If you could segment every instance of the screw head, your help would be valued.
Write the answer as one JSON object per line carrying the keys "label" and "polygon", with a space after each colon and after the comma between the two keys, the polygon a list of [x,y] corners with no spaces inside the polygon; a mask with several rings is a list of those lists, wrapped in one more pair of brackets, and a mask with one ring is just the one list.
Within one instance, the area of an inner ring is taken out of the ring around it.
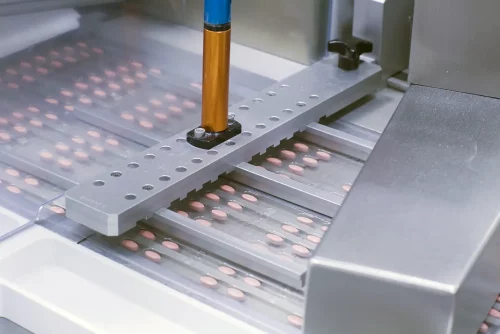
{"label": "screw head", "polygon": [[230,122],[234,121],[235,117],[235,114],[233,113],[229,113],[228,115],[228,119]]}
{"label": "screw head", "polygon": [[201,138],[205,135],[206,131],[205,129],[200,127],[201,128],[197,128],[194,130],[194,134],[195,138]]}

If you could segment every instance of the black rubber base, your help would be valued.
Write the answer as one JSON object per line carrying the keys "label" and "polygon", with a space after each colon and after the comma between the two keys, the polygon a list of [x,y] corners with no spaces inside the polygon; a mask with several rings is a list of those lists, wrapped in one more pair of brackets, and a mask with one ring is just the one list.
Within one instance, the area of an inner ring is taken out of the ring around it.
{"label": "black rubber base", "polygon": [[233,121],[228,123],[228,129],[222,132],[218,132],[212,133],[207,131],[204,136],[200,138],[195,138],[194,133],[194,129],[187,133],[187,141],[192,145],[199,148],[207,150],[214,148],[216,146],[221,144],[238,135],[242,132],[242,127],[240,123],[236,121]]}

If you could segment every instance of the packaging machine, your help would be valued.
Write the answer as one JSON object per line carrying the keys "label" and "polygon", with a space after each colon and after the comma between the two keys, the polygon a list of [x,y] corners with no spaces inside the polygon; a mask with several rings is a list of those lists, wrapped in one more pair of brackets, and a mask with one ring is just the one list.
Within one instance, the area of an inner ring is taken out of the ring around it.
{"label": "packaging machine", "polygon": [[127,1],[11,0],[0,4],[1,50],[0,77],[0,333],[136,333],[423,334],[500,333],[500,271],[496,263],[498,250],[499,179],[496,175],[500,149],[497,82],[494,41],[498,6],[495,1],[432,0],[251,0]]}

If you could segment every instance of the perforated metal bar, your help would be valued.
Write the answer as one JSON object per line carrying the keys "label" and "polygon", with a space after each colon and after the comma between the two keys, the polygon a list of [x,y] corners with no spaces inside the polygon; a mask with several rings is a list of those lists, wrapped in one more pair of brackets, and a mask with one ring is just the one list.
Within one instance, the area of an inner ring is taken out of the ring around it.
{"label": "perforated metal bar", "polygon": [[220,174],[230,171],[239,163],[250,160],[253,155],[264,152],[268,147],[276,145],[283,139],[291,137],[294,132],[304,130],[307,125],[323,116],[333,114],[377,88],[381,80],[381,71],[377,65],[363,63],[357,71],[346,72],[337,68],[337,57],[330,57],[275,85],[255,98],[233,107],[229,110],[243,126],[242,134],[210,151],[206,151],[190,146],[186,141],[184,131],[148,150],[126,163],[118,165],[112,170],[95,178],[95,181],[82,184],[66,192],[67,217],[106,235],[118,235],[135,226],[138,220],[152,216],[155,211],[170,204],[174,200],[185,197],[188,192],[202,187],[204,183],[215,180]]}

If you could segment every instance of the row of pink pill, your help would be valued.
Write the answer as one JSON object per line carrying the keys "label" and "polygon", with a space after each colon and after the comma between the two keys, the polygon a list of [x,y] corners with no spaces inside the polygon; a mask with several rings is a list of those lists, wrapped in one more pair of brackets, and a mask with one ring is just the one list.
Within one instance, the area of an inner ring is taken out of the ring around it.
{"label": "row of pink pill", "polygon": [[[274,246],[280,246],[284,245],[285,241],[284,237],[274,233],[266,233],[266,239],[268,243]],[[228,213],[219,208],[211,210],[211,217],[218,222],[225,222],[228,218]],[[293,251],[297,256],[306,257],[310,256],[310,251],[308,248],[298,244],[292,246]],[[205,205],[198,201],[191,201],[189,204],[190,209],[201,214],[205,211]],[[291,225],[283,224],[281,227],[283,231],[293,234],[298,234],[300,233],[299,229]],[[304,216],[295,217],[300,224],[311,225],[314,223],[312,219]],[[230,209],[242,212],[243,210],[243,206],[230,200],[227,205]],[[254,196],[250,194],[242,194],[241,196],[243,199],[252,203],[257,203],[258,199]],[[208,193],[204,195],[208,199],[218,203],[222,200],[219,196],[213,193]],[[234,188],[228,185],[222,185],[220,188],[224,191],[233,195],[237,192]],[[317,244],[321,243],[321,238],[315,235],[308,235],[307,240]],[[213,223],[203,218],[197,218],[196,221],[204,226],[210,227]],[[181,215],[189,218],[189,213],[180,210],[176,212]],[[328,227],[324,226],[321,228],[325,231]]]}
{"label": "row of pink pill", "polygon": [[[489,311],[488,315],[498,319],[500,319],[500,311],[494,308],[493,308]],[[483,323],[480,328],[479,331],[479,333],[486,333],[488,332],[490,328],[488,324],[487,323]],[[496,303],[500,302],[500,294],[497,298]]]}
{"label": "row of pink pill", "polygon": [[[234,299],[242,302],[246,299],[246,295],[242,290],[232,287],[227,287],[227,294]],[[200,278],[200,282],[205,286],[214,289],[219,286],[219,281],[211,276],[207,275],[202,275]],[[140,247],[138,243],[129,239],[124,239],[121,244],[125,248],[133,252],[137,252]],[[218,271],[230,277],[237,277],[237,271],[226,265],[222,265],[218,267]],[[259,288],[262,286],[262,282],[256,278],[251,276],[247,276],[242,279],[247,284],[255,288]],[[161,255],[152,250],[145,250],[144,255],[149,259],[157,263],[161,261]],[[164,240],[161,244],[165,247],[173,251],[179,251],[180,247],[178,244],[170,240]],[[292,324],[298,327],[301,327],[303,322],[302,318],[295,315],[288,316],[288,321]],[[142,230],[138,233],[143,237],[153,241],[156,239],[156,235],[152,232],[147,230]]]}

